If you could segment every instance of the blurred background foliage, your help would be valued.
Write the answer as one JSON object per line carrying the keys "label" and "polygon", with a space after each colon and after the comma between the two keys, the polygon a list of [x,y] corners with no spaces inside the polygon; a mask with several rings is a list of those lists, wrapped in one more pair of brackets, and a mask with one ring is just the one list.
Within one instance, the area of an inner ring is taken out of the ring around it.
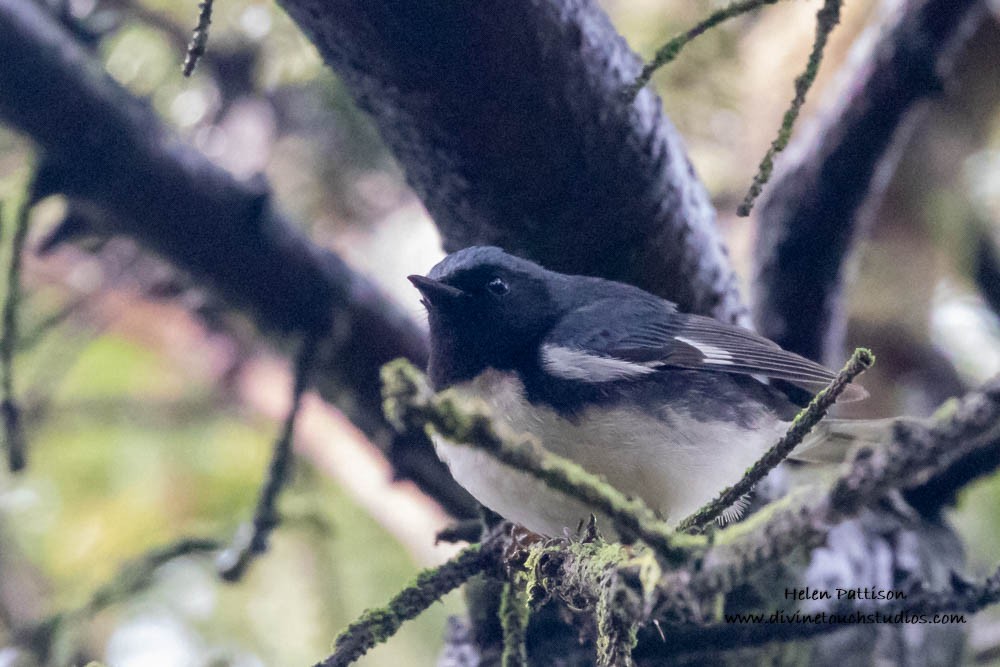
{"label": "blurred background foliage", "polygon": [[[210,296],[125,239],[82,239],[25,259],[24,340],[17,358],[16,390],[22,401],[30,446],[27,471],[0,475],[0,646],[11,623],[30,623],[81,605],[129,559],[185,535],[227,540],[250,515],[292,381],[244,321],[223,311]],[[241,178],[265,172],[282,206],[303,222],[315,242],[334,248],[381,283],[420,323],[422,311],[403,276],[425,271],[442,255],[435,230],[371,125],[298,30],[274,3],[230,0],[216,4],[207,55],[190,80],[179,74],[184,48],[197,15],[197,4],[162,0],[50,0],[120,83],[152,104],[179,135]],[[336,632],[368,606],[381,604],[423,566],[444,560],[453,550],[433,545],[433,534],[447,519],[405,485],[389,486],[387,469],[370,448],[333,449],[338,442],[359,438],[329,407],[312,406],[326,415],[301,448],[294,482],[280,502],[286,520],[272,537],[272,547],[237,585],[220,583],[207,556],[182,557],[157,570],[149,588],[61,632],[52,662],[98,659],[110,665],[304,665],[327,655]],[[956,79],[916,124],[866,242],[858,250],[850,289],[851,341],[874,347],[880,361],[864,382],[874,397],[851,412],[858,415],[927,414],[945,398],[1000,372],[1000,321],[976,288],[977,256],[1000,239],[1000,28],[988,20],[967,45]],[[775,130],[812,42],[816,1],[777,4],[709,32],[654,78],[667,112],[685,136],[693,163],[713,196],[737,268],[750,289],[753,223],[732,214]],[[645,55],[723,2],[604,0],[603,4],[634,49]],[[965,491],[953,519],[966,539],[974,566],[991,564],[1000,550],[1000,480],[991,478]],[[366,665],[428,665],[440,648],[446,616],[462,609],[455,593],[362,661]],[[802,125],[838,90],[836,76],[852,45],[886,5],[870,0],[850,0],[806,108]],[[31,142],[0,128],[0,199],[4,204],[4,260],[9,256],[10,226],[33,161]],[[34,210],[29,248],[35,249],[66,207],[52,197]],[[0,667],[35,664],[29,655],[0,647]],[[988,616],[972,639],[985,647],[998,641]]]}

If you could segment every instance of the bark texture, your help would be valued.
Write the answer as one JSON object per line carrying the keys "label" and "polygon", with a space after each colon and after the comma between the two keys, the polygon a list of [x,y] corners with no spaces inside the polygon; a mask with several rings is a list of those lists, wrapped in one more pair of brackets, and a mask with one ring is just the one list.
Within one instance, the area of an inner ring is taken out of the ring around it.
{"label": "bark texture", "polygon": [[746,324],[750,323],[716,227],[714,210],[684,151],[680,137],[661,110],[658,98],[647,89],[629,103],[622,92],[641,71],[641,64],[595,1],[492,0],[485,2],[281,0],[283,6],[314,43],[327,63],[342,77],[360,105],[368,110],[440,229],[448,252],[473,244],[494,244],[563,272],[590,274],[630,282],[679,303],[686,310]]}
{"label": "bark texture", "polygon": [[451,511],[464,516],[475,515],[471,498],[454,483],[425,438],[398,440],[382,417],[378,370],[384,362],[402,356],[424,364],[427,343],[412,321],[365,277],[355,272],[338,255],[315,246],[274,204],[263,178],[241,183],[168,131],[149,105],[117,85],[70,35],[33,2],[0,1],[0,119],[31,137],[43,152],[35,194],[64,193],[92,212],[87,218],[115,233],[130,235],[217,292],[229,303],[247,313],[260,328],[282,337],[329,331],[330,346],[316,380],[325,394],[394,458],[398,473],[410,476]]}

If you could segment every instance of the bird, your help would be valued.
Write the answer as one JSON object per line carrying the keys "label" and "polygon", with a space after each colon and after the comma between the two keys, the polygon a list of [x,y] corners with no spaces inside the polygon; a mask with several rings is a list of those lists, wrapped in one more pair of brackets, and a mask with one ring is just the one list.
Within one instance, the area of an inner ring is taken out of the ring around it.
{"label": "bird", "polygon": [[[512,433],[532,435],[544,448],[600,476],[626,495],[639,497],[669,523],[675,524],[741,478],[746,469],[785,433],[800,407],[770,381],[779,380],[814,393],[837,377],[832,371],[744,328],[700,315],[681,312],[676,304],[628,284],[595,277],[561,274],[492,246],[472,246],[448,255],[425,275],[408,275],[428,313],[430,351],[427,374],[434,391],[450,390],[486,405],[495,425]],[[486,452],[435,435],[434,447],[457,481],[491,511],[540,535],[563,536],[589,518],[593,510],[528,474],[502,464]],[[841,425],[804,442],[793,455],[805,460],[832,460],[844,455],[824,451],[823,441],[848,442],[871,428],[849,420],[837,420]],[[856,401],[868,394],[852,383],[843,396]],[[726,516],[736,518],[743,507],[736,505]]]}

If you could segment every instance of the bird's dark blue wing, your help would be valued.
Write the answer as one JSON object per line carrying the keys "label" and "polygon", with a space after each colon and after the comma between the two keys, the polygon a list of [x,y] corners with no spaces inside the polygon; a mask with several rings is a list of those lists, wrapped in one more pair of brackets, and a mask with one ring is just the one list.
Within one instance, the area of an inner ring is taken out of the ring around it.
{"label": "bird's dark blue wing", "polygon": [[[678,313],[674,304],[651,296],[647,298],[602,299],[571,312],[556,325],[546,338],[542,347],[542,362],[546,371],[563,378],[601,382],[644,377],[650,374],[676,368],[759,376],[783,380],[815,393],[836,378],[832,371],[797,354],[783,350],[776,344],[745,329],[702,316]],[[867,396],[862,388],[852,385],[842,397],[846,400],[857,400]]]}

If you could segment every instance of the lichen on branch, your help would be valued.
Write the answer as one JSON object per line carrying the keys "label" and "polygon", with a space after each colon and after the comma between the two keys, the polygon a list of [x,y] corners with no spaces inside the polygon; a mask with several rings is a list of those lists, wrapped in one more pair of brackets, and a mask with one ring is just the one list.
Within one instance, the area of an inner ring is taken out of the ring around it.
{"label": "lichen on branch", "polygon": [[343,667],[357,660],[373,647],[394,635],[405,621],[413,619],[432,604],[476,574],[480,573],[486,566],[488,560],[484,557],[482,545],[476,544],[466,548],[453,558],[439,567],[426,570],[419,574],[415,582],[393,597],[386,606],[368,610],[356,621],[349,625],[336,639],[334,653],[319,663],[315,667]]}
{"label": "lichen on branch", "polygon": [[652,59],[644,65],[640,74],[633,83],[626,88],[624,94],[626,99],[633,100],[640,90],[647,84],[658,69],[673,61],[687,44],[717,25],[729,19],[747,13],[765,5],[774,4],[780,0],[739,0],[715,12],[688,30],[676,36],[659,48]]}
{"label": "lichen on branch", "polygon": [[795,93],[793,99],[785,113],[777,136],[773,141],[761,162],[751,185],[744,199],[737,209],[737,215],[743,216],[749,215],[757,198],[772,175],[775,156],[786,148],[795,122],[805,101],[806,95],[814,82],[820,66],[829,36],[840,20],[840,11],[844,0],[826,0],[816,15],[816,25],[814,43],[805,69],[795,80]]}

